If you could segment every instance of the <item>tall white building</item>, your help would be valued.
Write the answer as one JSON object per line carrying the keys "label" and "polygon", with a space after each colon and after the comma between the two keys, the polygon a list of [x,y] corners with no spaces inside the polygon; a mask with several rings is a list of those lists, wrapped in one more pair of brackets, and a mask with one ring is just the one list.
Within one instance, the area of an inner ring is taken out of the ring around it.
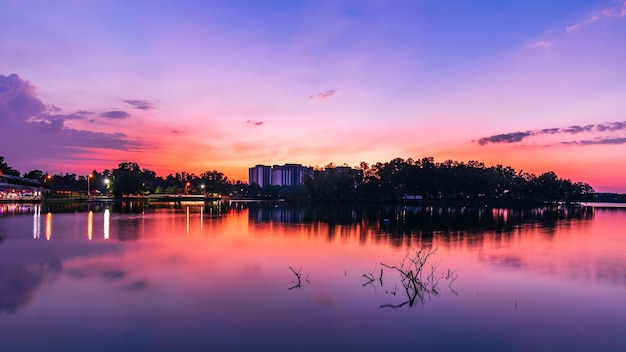
{"label": "tall white building", "polygon": [[255,183],[262,187],[271,185],[271,180],[272,168],[269,166],[261,165],[257,165],[249,169],[249,184]]}
{"label": "tall white building", "polygon": [[302,185],[305,174],[312,174],[313,170],[311,167],[306,167],[299,164],[286,164],[284,165],[275,165],[271,166],[261,165],[257,165],[249,169],[249,184],[255,183],[262,187],[271,185],[274,186],[285,186]]}

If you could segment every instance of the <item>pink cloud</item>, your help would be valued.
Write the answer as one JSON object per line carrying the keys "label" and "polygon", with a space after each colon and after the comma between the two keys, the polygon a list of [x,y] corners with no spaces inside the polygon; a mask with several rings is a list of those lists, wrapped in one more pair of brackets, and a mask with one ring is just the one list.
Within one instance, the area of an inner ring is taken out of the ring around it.
{"label": "pink cloud", "polygon": [[555,43],[552,41],[538,41],[530,43],[527,46],[527,48],[533,49],[540,48],[546,49],[552,46]]}
{"label": "pink cloud", "polygon": [[605,18],[624,17],[626,16],[626,2],[616,6],[605,8],[597,12],[597,14],[590,17],[580,22],[570,26],[566,26],[566,32],[569,33],[577,30],[585,26],[598,21]]}
{"label": "pink cloud", "polygon": [[337,91],[337,89],[327,89],[327,90],[320,92],[316,94],[312,95],[309,96],[310,99],[325,99],[334,96]]}
{"label": "pink cloud", "polygon": [[595,15],[581,22],[575,24],[571,26],[566,27],[566,32],[570,33],[582,27],[590,24],[595,22],[599,20],[599,16]]}

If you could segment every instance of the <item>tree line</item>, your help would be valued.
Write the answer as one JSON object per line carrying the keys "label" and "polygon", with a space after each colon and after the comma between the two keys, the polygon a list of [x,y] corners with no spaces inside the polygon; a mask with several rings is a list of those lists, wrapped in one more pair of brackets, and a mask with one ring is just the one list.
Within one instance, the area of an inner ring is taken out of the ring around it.
{"label": "tree line", "polygon": [[[57,194],[71,192],[84,193],[89,189],[89,193],[99,193],[103,195],[109,195],[119,198],[130,195],[142,195],[154,193],[161,194],[210,194],[231,196],[242,192],[245,185],[240,181],[231,181],[222,173],[216,170],[206,171],[199,175],[183,171],[167,175],[166,177],[158,176],[155,171],[142,168],[135,162],[122,162],[114,169],[107,169],[100,171],[94,170],[88,175],[78,175],[69,173],[52,175],[39,170],[33,170],[22,175],[23,178],[40,181],[41,185]],[[4,158],[0,156],[0,172],[7,175],[20,176],[20,172],[10,167],[4,163]]]}
{"label": "tree line", "polygon": [[443,162],[435,162],[433,156],[420,159],[407,159],[397,158],[385,163],[379,162],[370,166],[366,163],[361,163],[360,167],[348,172],[333,172],[333,168],[327,172],[305,176],[304,184],[305,193],[319,199],[387,200],[392,201],[411,199],[454,201],[466,201],[531,203],[546,202],[570,202],[591,201],[594,197],[594,190],[589,184],[561,178],[551,171],[536,175],[500,165],[487,167],[484,163],[476,161],[462,162],[447,160]]}
{"label": "tree line", "polygon": [[[586,183],[560,178],[552,171],[536,175],[500,165],[486,167],[484,163],[476,161],[462,162],[453,161],[435,162],[433,156],[420,159],[408,159],[396,158],[387,162],[370,165],[363,162],[356,168],[337,168],[330,164],[305,175],[301,185],[260,187],[257,183],[247,184],[240,181],[233,181],[217,170],[206,171],[198,175],[182,171],[163,177],[148,169],[144,169],[134,162],[120,163],[116,169],[106,169],[100,172],[95,170],[89,175],[64,174],[52,175],[36,170],[25,173],[23,177],[40,181],[44,186],[53,190],[66,188],[84,191],[90,185],[90,190],[118,197],[134,194],[162,193],[169,194],[211,194],[223,196],[269,199],[281,198],[295,200],[342,201],[398,201],[411,199],[454,201],[509,202],[527,203],[548,202],[570,202],[589,201],[594,199],[594,189]],[[0,156],[0,170],[3,174],[20,175],[18,171],[10,168]]]}

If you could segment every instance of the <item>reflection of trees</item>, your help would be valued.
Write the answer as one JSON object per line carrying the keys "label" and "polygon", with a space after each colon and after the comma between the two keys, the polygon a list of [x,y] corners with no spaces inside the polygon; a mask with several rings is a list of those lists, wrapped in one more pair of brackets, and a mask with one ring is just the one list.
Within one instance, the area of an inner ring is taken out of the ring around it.
{"label": "reflection of trees", "polygon": [[555,207],[512,209],[449,207],[389,206],[312,205],[296,206],[259,204],[249,204],[249,219],[253,222],[260,222],[313,225],[328,224],[331,232],[333,227],[342,227],[366,229],[400,238],[411,236],[430,238],[437,234],[479,233],[485,231],[500,233],[509,233],[522,227],[556,228],[561,224],[589,220],[593,217],[593,209],[584,207]]}
{"label": "reflection of trees", "polygon": [[[372,286],[376,287],[377,282],[382,289],[384,285],[383,275],[385,267],[399,274],[399,281],[405,293],[405,299],[402,303],[396,304],[384,304],[379,307],[383,308],[399,308],[407,305],[411,308],[416,302],[423,303],[426,298],[436,297],[440,295],[440,282],[442,279],[448,282],[448,286],[451,291],[456,294],[452,286],[457,277],[456,271],[449,268],[445,274],[440,272],[438,268],[441,262],[433,262],[432,259],[437,249],[431,251],[421,248],[412,252],[412,255],[409,251],[398,266],[381,263],[381,268],[379,276],[373,273],[367,273],[363,275],[367,280],[362,286]],[[387,290],[386,293],[396,296],[398,294],[397,283],[392,291]]]}
{"label": "reflection of trees", "polygon": [[[340,205],[318,204],[294,205],[281,203],[199,202],[193,204],[177,202],[128,202],[110,203],[43,203],[41,212],[66,213],[93,211],[97,214],[107,208],[114,214],[140,214],[161,209],[183,211],[188,206],[192,208],[202,208],[205,216],[226,216],[230,213],[248,211],[249,221],[256,223],[271,223],[309,225],[328,224],[331,237],[337,228],[358,229],[389,235],[393,238],[400,238],[417,236],[427,238],[442,234],[477,233],[487,231],[506,234],[523,227],[554,229],[561,225],[590,220],[594,217],[592,208],[575,206],[565,207],[523,208],[518,209],[418,206],[374,205]],[[33,211],[28,207],[20,207],[20,213],[28,213]]]}

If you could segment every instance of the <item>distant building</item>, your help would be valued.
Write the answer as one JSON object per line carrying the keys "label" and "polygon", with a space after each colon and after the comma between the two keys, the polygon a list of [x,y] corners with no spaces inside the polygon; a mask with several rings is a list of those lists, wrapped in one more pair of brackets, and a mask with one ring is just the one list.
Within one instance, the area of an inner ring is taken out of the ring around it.
{"label": "distant building", "polygon": [[38,181],[17,176],[5,175],[0,174],[0,201],[19,201],[28,200],[37,201],[41,200],[41,183]]}
{"label": "distant building", "polygon": [[286,164],[284,165],[275,165],[271,166],[261,165],[257,165],[249,169],[249,184],[255,183],[262,187],[270,186],[287,186],[302,185],[304,176],[308,174],[312,174],[313,169],[310,167],[306,167],[300,164]]}
{"label": "distant building", "polygon": [[326,168],[326,171],[335,170],[335,172],[339,173],[348,172],[352,172],[356,171],[356,170],[348,166],[337,166],[333,168]]}
{"label": "distant building", "polygon": [[249,184],[255,183],[262,187],[265,187],[271,185],[272,175],[272,167],[263,165],[257,165],[249,169]]}

